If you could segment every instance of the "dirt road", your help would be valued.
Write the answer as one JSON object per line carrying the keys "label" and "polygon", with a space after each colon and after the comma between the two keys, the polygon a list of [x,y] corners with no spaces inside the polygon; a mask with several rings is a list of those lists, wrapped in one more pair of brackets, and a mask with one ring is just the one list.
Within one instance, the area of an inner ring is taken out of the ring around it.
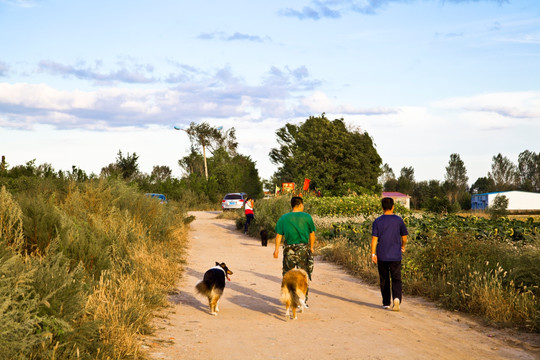
{"label": "dirt road", "polygon": [[[216,219],[217,212],[195,212],[196,220],[191,224],[189,253],[185,275],[179,285],[179,293],[171,297],[172,307],[168,310],[167,317],[156,321],[159,330],[145,345],[153,359],[437,359],[540,359],[540,336],[515,334],[483,327],[467,317],[443,310],[424,300],[405,297],[399,313],[381,309],[381,297],[377,288],[366,285],[348,275],[337,266],[317,260],[310,288],[309,309],[296,320],[285,320],[284,307],[279,301],[281,278],[281,258],[273,259],[273,243],[263,248],[256,239],[245,236],[236,230],[233,221]],[[195,293],[194,287],[206,270],[214,265],[216,261],[225,262],[234,273],[227,284],[217,317],[210,316],[206,299]]]}

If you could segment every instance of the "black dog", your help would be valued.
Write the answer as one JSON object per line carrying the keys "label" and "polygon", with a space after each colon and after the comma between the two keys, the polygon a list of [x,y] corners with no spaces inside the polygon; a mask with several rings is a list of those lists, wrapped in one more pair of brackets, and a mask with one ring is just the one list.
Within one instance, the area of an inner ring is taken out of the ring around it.
{"label": "black dog", "polygon": [[216,262],[216,265],[205,272],[203,279],[196,284],[196,288],[197,292],[207,297],[209,302],[210,312],[212,315],[216,315],[219,310],[218,306],[218,302],[223,293],[225,286],[225,280],[230,280],[228,275],[232,275],[234,273],[229,270],[225,263],[220,263]]}
{"label": "black dog", "polygon": [[261,245],[265,247],[267,246],[268,238],[268,234],[267,230],[264,229],[260,231],[261,241]]}

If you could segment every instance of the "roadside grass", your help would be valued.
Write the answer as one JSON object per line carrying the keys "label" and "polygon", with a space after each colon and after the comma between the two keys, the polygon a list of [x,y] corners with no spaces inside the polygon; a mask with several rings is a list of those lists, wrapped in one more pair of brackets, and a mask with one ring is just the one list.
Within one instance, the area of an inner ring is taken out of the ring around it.
{"label": "roadside grass", "polygon": [[34,186],[25,188],[23,184],[10,194],[3,186],[0,190],[0,306],[3,316],[0,326],[0,354],[10,359],[144,359],[145,355],[141,350],[141,335],[152,333],[151,320],[157,310],[167,305],[167,294],[174,289],[181,275],[184,262],[187,229],[186,224],[191,220],[174,201],[164,205],[147,197],[120,181],[94,180],[81,183],[67,183],[63,186],[42,188]]}

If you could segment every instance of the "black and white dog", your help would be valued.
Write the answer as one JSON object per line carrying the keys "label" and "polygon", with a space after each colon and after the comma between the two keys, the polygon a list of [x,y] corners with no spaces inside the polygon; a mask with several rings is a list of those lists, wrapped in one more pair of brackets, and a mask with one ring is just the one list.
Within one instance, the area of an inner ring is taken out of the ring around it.
{"label": "black and white dog", "polygon": [[218,302],[223,293],[226,284],[225,279],[230,280],[229,275],[233,275],[233,272],[229,270],[225,263],[216,262],[216,265],[205,272],[203,279],[197,283],[195,287],[198,293],[204,295],[208,298],[210,309],[210,313],[215,316],[219,310],[218,306]]}

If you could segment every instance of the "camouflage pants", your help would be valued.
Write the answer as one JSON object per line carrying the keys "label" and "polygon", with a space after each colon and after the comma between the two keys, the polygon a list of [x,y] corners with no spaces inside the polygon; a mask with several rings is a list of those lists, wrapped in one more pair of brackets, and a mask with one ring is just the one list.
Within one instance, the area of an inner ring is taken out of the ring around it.
{"label": "camouflage pants", "polygon": [[[314,264],[313,256],[309,248],[309,244],[293,244],[284,246],[283,259],[282,273],[283,275],[288,271],[295,268],[299,268],[305,270],[308,275],[310,281],[313,270]],[[308,293],[306,291],[306,302]]]}
{"label": "camouflage pants", "polygon": [[313,256],[309,248],[308,244],[294,244],[290,245],[284,245],[283,262],[283,275],[288,271],[294,268],[300,268],[306,271],[310,280],[311,280],[311,275],[313,271],[314,263]]}

